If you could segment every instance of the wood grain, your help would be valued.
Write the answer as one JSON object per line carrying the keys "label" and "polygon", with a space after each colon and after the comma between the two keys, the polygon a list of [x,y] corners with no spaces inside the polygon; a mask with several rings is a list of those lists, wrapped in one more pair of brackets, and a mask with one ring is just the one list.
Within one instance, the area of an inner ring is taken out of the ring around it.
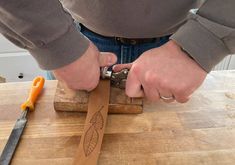
{"label": "wood grain", "polygon": [[[185,104],[172,103],[168,104],[161,102],[153,104],[144,101],[144,112],[141,114],[109,114],[99,160],[98,165],[150,165],[154,164],[161,165],[234,165],[235,159],[235,101],[234,97],[235,91],[235,71],[217,71],[210,74],[201,88],[194,94],[189,102]],[[50,165],[72,165],[74,156],[84,129],[86,114],[73,112],[59,112],[54,110],[53,103],[57,81],[46,81],[45,88],[36,105],[36,111],[29,114],[29,120],[18,149],[12,163],[14,165],[39,165],[43,164]],[[26,83],[6,83],[0,84],[0,153],[5,144],[13,126],[20,113],[20,105],[27,97],[31,82]]]}
{"label": "wood grain", "polygon": [[[71,111],[86,112],[88,108],[88,103],[89,93],[85,91],[75,91],[68,88],[63,84],[60,81],[57,86],[54,102],[54,106],[55,110],[60,111]],[[138,114],[143,112],[143,100],[141,99],[132,99],[126,96],[124,90],[119,88],[111,87],[110,96],[109,109],[109,113],[119,113],[124,114],[122,113],[133,114]]]}

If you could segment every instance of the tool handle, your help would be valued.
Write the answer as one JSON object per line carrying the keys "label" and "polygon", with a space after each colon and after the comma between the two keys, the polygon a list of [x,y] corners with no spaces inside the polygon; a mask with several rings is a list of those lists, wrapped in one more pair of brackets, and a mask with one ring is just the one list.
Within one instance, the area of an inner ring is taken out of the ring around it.
{"label": "tool handle", "polygon": [[28,107],[30,110],[34,110],[34,105],[36,101],[38,96],[43,88],[45,80],[43,77],[39,76],[37,77],[33,80],[33,84],[32,84],[28,99],[27,100],[27,101],[22,104],[21,107],[22,110],[26,110]]}

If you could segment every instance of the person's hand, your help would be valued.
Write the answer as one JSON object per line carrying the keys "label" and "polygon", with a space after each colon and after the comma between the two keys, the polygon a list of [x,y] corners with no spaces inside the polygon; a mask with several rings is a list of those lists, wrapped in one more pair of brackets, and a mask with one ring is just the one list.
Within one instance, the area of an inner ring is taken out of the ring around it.
{"label": "person's hand", "polygon": [[201,85],[205,78],[207,74],[199,65],[184,52],[181,49],[174,41],[170,41],[161,47],[152,49],[145,52],[135,61],[133,63],[125,64],[119,64],[114,66],[113,69],[115,72],[121,70],[125,68],[130,68],[126,84],[126,94],[130,97],[139,97],[146,96],[148,100],[153,101],[157,101],[162,97],[163,100],[167,102],[171,102],[175,100],[181,103],[187,102],[191,94]]}
{"label": "person's hand", "polygon": [[104,52],[99,52],[97,48],[91,42],[89,46],[89,47],[86,51],[80,58],[73,62],[63,67],[57,69],[53,71],[54,74],[56,78],[60,81],[64,82],[69,88],[77,90],[85,90],[90,91],[92,90],[98,85],[100,77],[100,67],[109,66],[110,66],[116,63],[117,59],[116,55],[112,53]]}

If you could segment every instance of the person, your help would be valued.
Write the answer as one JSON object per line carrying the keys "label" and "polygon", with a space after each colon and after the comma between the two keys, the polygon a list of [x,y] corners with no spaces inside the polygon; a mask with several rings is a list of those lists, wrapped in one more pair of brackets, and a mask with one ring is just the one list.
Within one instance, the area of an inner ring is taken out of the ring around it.
{"label": "person", "polygon": [[235,52],[235,0],[208,0],[204,1],[196,0],[183,0],[179,1],[171,0],[104,0],[100,1],[94,0],[53,0],[23,0],[19,1],[15,0],[0,0],[0,32],[7,38],[15,44],[28,50],[36,60],[42,69],[53,71],[56,78],[65,82],[71,89],[93,90],[98,84],[100,77],[100,67],[111,66],[119,61],[113,68],[114,71],[119,71],[125,68],[130,68],[126,84],[126,94],[130,97],[140,97],[144,96],[151,101],[158,101],[160,98],[166,102],[171,102],[175,100],[181,103],[187,102],[192,94],[202,83],[214,66],[226,56]]}

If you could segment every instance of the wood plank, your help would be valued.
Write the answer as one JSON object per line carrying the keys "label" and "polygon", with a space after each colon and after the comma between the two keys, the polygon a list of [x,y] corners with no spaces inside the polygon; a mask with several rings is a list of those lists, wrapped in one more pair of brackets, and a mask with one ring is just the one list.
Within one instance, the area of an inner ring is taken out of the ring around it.
{"label": "wood plank", "polygon": [[[60,111],[71,111],[86,112],[88,107],[88,103],[89,93],[85,91],[75,91],[68,88],[60,82],[59,81],[56,91],[54,102],[54,106],[55,110]],[[142,113],[143,111],[143,100],[141,99],[132,99],[126,96],[124,90],[119,88],[111,87],[110,96],[109,109],[109,113],[126,113],[135,114]]]}
{"label": "wood plank", "polygon": [[[233,97],[235,93],[235,71],[219,71],[213,72],[208,76],[206,81],[200,89],[194,94],[189,102],[185,104],[181,104],[175,103],[167,104],[163,102],[153,103],[144,102],[144,110],[142,114],[109,114],[102,146],[98,165],[148,165],[152,164],[163,165],[234,165],[235,159],[235,98]],[[52,165],[56,164],[63,165],[71,165],[83,131],[86,115],[85,113],[69,112],[60,112],[54,110],[53,103],[57,81],[46,81],[45,88],[36,105],[36,111],[29,114],[29,120],[20,144],[12,163],[14,165],[39,165],[43,164]],[[6,83],[0,84],[0,153],[4,146],[14,124],[20,113],[20,105],[27,97],[31,82],[25,83]]]}
{"label": "wood plank", "polygon": [[6,81],[6,79],[0,76],[0,83],[5,83]]}

